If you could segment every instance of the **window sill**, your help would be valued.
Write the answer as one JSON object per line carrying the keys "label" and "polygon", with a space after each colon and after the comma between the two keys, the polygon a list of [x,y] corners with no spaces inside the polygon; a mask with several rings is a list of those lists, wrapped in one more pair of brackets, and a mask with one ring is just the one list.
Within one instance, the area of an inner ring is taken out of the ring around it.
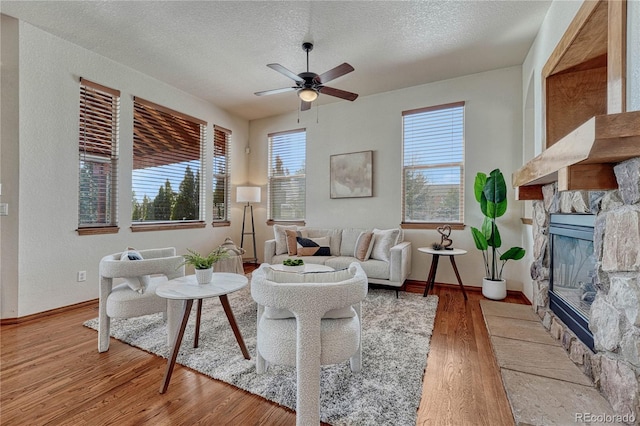
{"label": "window sill", "polygon": [[436,229],[446,225],[450,226],[452,230],[464,230],[466,226],[462,223],[410,223],[401,223],[401,229]]}
{"label": "window sill", "polygon": [[270,219],[265,223],[269,226],[276,225],[274,224],[285,225],[292,225],[305,226],[306,222],[303,220],[289,220],[291,221],[284,220],[276,220]]}
{"label": "window sill", "polygon": [[164,223],[142,224],[136,224],[131,226],[130,228],[132,232],[143,232],[156,231],[173,230],[186,229],[205,228],[206,224],[203,222],[182,222],[178,223]]}
{"label": "window sill", "polygon": [[211,223],[214,228],[217,227],[227,227],[231,226],[231,222],[229,221],[215,221]]}
{"label": "window sill", "polygon": [[118,233],[120,228],[117,226],[105,226],[101,227],[89,227],[79,228],[75,230],[80,236],[89,235],[113,234]]}

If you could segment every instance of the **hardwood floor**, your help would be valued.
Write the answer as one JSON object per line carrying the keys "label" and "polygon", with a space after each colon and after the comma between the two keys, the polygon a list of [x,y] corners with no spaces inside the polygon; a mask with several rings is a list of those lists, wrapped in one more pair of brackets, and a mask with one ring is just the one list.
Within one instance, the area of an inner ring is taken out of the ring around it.
{"label": "hardwood floor", "polygon": [[[3,325],[0,330],[0,423],[8,425],[140,425],[144,424],[163,425],[295,425],[295,416],[293,412],[229,385],[214,380],[176,364],[168,392],[162,395],[158,393],[166,364],[165,360],[112,339],[109,351],[102,354],[97,353],[97,333],[81,325],[84,321],[97,316],[97,303],[15,325]],[[422,401],[418,413],[418,425],[513,425],[513,420],[492,353],[479,304],[480,292],[468,291],[469,300],[465,303],[461,293],[455,286],[437,286],[434,291],[440,299],[424,382]],[[525,303],[517,296],[508,296],[508,302]]]}

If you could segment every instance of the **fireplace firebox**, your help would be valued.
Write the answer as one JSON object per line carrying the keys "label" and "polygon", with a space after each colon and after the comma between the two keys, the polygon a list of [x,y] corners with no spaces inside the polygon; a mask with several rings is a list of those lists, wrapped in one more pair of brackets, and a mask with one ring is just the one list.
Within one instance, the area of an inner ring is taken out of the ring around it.
{"label": "fireplace firebox", "polygon": [[582,342],[592,350],[594,349],[594,339],[589,327],[590,308],[596,294],[595,277],[595,262],[593,241],[595,216],[587,214],[552,214],[549,228],[551,261],[549,296],[549,304],[551,309],[575,334]]}

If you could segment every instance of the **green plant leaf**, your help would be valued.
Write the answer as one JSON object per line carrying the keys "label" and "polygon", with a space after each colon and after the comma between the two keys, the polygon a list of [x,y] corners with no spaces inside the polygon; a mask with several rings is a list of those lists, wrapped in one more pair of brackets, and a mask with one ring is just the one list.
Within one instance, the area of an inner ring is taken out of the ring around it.
{"label": "green plant leaf", "polygon": [[484,235],[481,231],[474,227],[471,227],[472,235],[477,249],[485,251],[488,247],[488,244],[487,240]]}
{"label": "green plant leaf", "polygon": [[483,172],[478,172],[476,175],[474,185],[474,194],[477,202],[481,203],[481,196],[483,192],[484,187],[486,183],[487,178],[486,174],[482,173]]}
{"label": "green plant leaf", "polygon": [[507,191],[506,184],[503,176],[499,169],[495,169],[490,174],[483,189],[483,193],[487,200],[488,205],[487,210],[489,214],[486,215],[493,218],[499,217],[505,214],[507,207],[507,199],[506,195]]}
{"label": "green plant leaf", "polygon": [[497,226],[498,225],[494,225],[493,230],[493,234],[490,235],[490,238],[488,238],[488,242],[489,246],[497,248],[501,247],[502,241],[501,243],[501,238],[499,230]]}
{"label": "green plant leaf", "polygon": [[505,261],[510,260],[518,260],[523,258],[525,254],[525,250],[523,248],[519,247],[512,247],[504,253],[502,255],[499,259]]}

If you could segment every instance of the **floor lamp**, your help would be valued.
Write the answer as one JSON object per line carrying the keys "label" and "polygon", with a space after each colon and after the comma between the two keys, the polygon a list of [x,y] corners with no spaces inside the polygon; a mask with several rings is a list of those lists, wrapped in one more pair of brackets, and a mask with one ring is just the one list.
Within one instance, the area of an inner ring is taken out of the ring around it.
{"label": "floor lamp", "polygon": [[[253,258],[246,259],[248,262],[257,263],[257,256],[255,232],[253,209],[253,206],[249,203],[259,203],[261,200],[261,187],[256,187],[240,186],[237,187],[236,200],[238,203],[242,202],[242,203],[246,202],[243,213],[242,233],[240,246],[244,249],[244,239],[245,235],[251,235],[253,242]],[[245,227],[247,208],[250,208],[251,224],[251,232],[245,232]]]}

